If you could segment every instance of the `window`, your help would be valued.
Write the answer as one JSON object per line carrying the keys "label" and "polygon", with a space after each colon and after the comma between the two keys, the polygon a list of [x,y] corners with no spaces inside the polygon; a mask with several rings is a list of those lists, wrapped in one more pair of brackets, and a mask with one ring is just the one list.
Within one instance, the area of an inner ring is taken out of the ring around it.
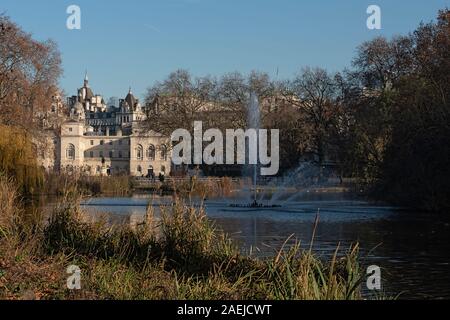
{"label": "window", "polygon": [[109,158],[113,158],[113,151],[109,151]]}
{"label": "window", "polygon": [[94,146],[94,140],[91,140],[90,143],[91,146]]}
{"label": "window", "polygon": [[139,164],[139,166],[137,166],[137,171],[140,175],[142,172],[142,168]]}
{"label": "window", "polygon": [[75,146],[73,144],[69,144],[66,150],[66,158],[69,160],[75,160]]}
{"label": "window", "polygon": [[72,132],[73,130],[73,128],[69,128],[69,132]]}
{"label": "window", "polygon": [[167,161],[167,147],[164,145],[162,145],[161,148],[161,153],[160,151],[161,156],[161,160]]}
{"label": "window", "polygon": [[119,145],[122,145],[122,140],[120,140],[118,141]]}
{"label": "window", "polygon": [[104,140],[101,140],[100,143],[100,145],[104,145]]}
{"label": "window", "polygon": [[123,156],[122,151],[119,151],[119,158],[122,158]]}
{"label": "window", "polygon": [[102,158],[103,158],[104,154],[103,155],[103,151],[100,151],[99,153],[99,157]]}
{"label": "window", "polygon": [[136,156],[138,160],[143,160],[143,147],[140,145],[139,144],[136,148]]}
{"label": "window", "polygon": [[166,173],[166,167],[165,166],[161,166],[161,172]]}
{"label": "window", "polygon": [[147,156],[150,160],[154,161],[155,160],[156,150],[154,145],[150,145],[150,146],[147,151]]}
{"label": "window", "polygon": [[113,141],[111,139],[109,142],[109,145],[113,145]]}
{"label": "window", "polygon": [[90,151],[90,158],[94,158],[94,152],[92,151]]}

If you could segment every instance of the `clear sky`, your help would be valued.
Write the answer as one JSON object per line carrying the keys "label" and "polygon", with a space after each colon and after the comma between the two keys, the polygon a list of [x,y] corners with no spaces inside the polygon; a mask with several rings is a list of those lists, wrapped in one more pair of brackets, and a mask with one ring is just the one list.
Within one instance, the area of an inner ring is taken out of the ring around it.
{"label": "clear sky", "polygon": [[[349,65],[357,45],[378,35],[391,36],[397,34],[405,34],[415,29],[421,21],[429,22],[435,18],[438,10],[450,6],[450,0],[234,0],[39,0],[0,0],[0,12],[5,12],[26,31],[30,32],[39,40],[51,38],[57,42],[62,53],[64,74],[60,81],[61,87],[69,94],[75,94],[82,83],[85,70],[89,72],[90,82],[95,92],[108,97],[113,96],[124,97],[130,85],[136,95],[142,98],[147,88],[156,81],[164,79],[170,72],[180,68],[187,69],[195,75],[220,75],[227,72],[238,71],[245,73],[255,70],[265,71],[274,76],[278,67],[280,79],[292,77],[304,66],[321,66],[333,71],[338,71]],[[382,30],[369,30],[366,26],[367,15],[366,10],[371,3],[380,6],[382,15]],[[81,7],[81,30],[67,30],[66,25],[66,9],[71,3]]]}

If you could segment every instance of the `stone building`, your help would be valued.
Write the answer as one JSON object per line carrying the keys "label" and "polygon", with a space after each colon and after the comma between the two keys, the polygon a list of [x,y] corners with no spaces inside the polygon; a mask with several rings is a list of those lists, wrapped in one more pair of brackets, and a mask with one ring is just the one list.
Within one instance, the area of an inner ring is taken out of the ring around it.
{"label": "stone building", "polygon": [[147,113],[134,96],[130,89],[125,99],[120,99],[118,106],[105,104],[103,97],[99,95],[95,95],[89,85],[87,74],[83,86],[78,91],[78,95],[69,97],[67,102],[70,110],[70,119],[62,124],[60,139],[60,166],[62,171],[70,172],[76,171],[91,175],[124,175],[156,177],[160,175],[169,175],[171,170],[170,139],[156,132],[143,129],[143,122],[148,120]]}
{"label": "stone building", "polygon": [[34,120],[37,122],[39,130],[35,130],[31,138],[33,146],[35,149],[36,159],[41,168],[48,172],[58,171],[60,167],[59,160],[59,134],[61,126],[67,119],[68,111],[63,101],[61,94],[58,89],[54,89],[51,98],[51,103],[47,109],[35,111]]}

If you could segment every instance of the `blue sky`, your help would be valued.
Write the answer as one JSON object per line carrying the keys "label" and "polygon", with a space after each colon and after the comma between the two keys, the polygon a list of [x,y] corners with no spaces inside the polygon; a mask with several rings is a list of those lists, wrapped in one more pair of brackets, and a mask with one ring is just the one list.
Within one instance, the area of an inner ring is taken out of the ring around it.
{"label": "blue sky", "polygon": [[[304,66],[321,66],[333,71],[338,71],[349,65],[357,45],[378,35],[391,36],[397,34],[405,34],[415,29],[421,21],[429,22],[435,18],[438,10],[450,6],[449,0],[273,0],[113,0],[40,0],[1,0],[0,12],[4,12],[36,38],[42,40],[50,38],[57,42],[62,53],[64,74],[60,81],[61,87],[69,94],[75,94],[77,88],[81,85],[85,69],[89,72],[90,82],[95,92],[106,96],[125,96],[130,85],[141,99],[147,88],[156,81],[164,79],[170,72],[180,68],[187,69],[195,75],[220,75],[227,72],[238,71],[245,73],[255,70],[265,71],[274,76],[278,67],[280,78],[290,78]],[[380,5],[382,12],[382,30],[368,30],[366,26],[366,8],[372,4]],[[66,26],[66,8],[73,3],[80,6],[82,14],[82,30],[68,30]]]}

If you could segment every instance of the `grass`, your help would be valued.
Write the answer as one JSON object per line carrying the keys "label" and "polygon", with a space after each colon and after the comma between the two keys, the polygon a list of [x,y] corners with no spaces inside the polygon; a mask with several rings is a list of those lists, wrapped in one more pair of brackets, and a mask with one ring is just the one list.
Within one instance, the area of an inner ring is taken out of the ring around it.
{"label": "grass", "polygon": [[[37,218],[21,219],[24,213],[17,198],[11,181],[0,177],[0,299],[139,299],[224,300],[247,299],[252,300],[279,299],[361,299],[360,286],[362,275],[358,261],[358,246],[352,247],[342,254],[338,247],[330,262],[319,259],[308,249],[302,249],[299,243],[288,246],[289,239],[276,256],[270,259],[259,259],[242,254],[227,236],[215,228],[207,218],[202,208],[193,208],[179,201],[173,206],[161,207],[162,219],[155,220],[150,205],[144,224],[135,227],[121,226],[110,227],[102,223],[89,223],[85,221],[79,208],[76,192],[67,192],[65,197],[55,209],[47,223]],[[70,265],[78,265],[82,271],[82,289],[77,291],[66,290],[66,268]]]}
{"label": "grass", "polygon": [[126,196],[132,192],[133,188],[133,181],[132,177],[126,176],[88,176],[77,173],[70,175],[62,173],[58,174],[50,173],[45,176],[44,181],[44,185],[39,192],[45,195],[56,195],[61,196],[65,194],[68,189],[76,190],[77,193],[89,194],[94,196],[101,195]]}
{"label": "grass", "polygon": [[167,182],[162,186],[162,189],[174,193],[183,198],[188,198],[193,196],[198,197],[208,198],[215,197],[228,197],[232,194],[233,190],[242,187],[243,181],[235,182],[229,177],[215,178],[199,179],[195,176],[192,176],[190,180],[183,181],[179,181]]}

